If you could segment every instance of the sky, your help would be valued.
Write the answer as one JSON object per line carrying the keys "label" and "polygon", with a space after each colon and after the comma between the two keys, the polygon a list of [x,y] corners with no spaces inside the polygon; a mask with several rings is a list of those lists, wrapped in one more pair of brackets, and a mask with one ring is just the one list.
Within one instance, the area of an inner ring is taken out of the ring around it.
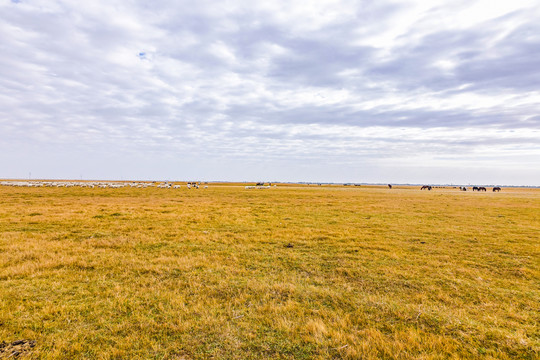
{"label": "sky", "polygon": [[0,0],[0,178],[138,180],[277,181],[527,185],[540,185],[540,6],[536,0],[357,1],[353,0],[195,1],[91,0]]}

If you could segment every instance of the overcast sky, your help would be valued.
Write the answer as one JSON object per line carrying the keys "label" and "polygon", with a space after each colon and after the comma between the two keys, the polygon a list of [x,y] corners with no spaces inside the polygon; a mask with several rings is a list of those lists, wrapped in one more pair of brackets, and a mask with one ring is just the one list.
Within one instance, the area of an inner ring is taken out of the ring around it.
{"label": "overcast sky", "polygon": [[486,184],[540,185],[540,6],[537,0],[357,1],[351,0],[269,1],[17,0],[0,0],[0,178],[236,180]]}

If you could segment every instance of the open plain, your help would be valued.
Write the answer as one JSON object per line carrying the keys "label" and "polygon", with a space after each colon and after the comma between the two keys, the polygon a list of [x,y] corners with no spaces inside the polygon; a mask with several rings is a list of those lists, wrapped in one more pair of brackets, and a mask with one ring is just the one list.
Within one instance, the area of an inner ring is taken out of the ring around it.
{"label": "open plain", "polygon": [[[109,188],[31,188],[0,186],[0,343],[0,357],[47,359],[341,359],[538,359],[540,349],[540,189],[504,189],[499,193],[462,192],[451,188],[422,191],[417,187],[280,186],[263,189],[247,189],[239,184],[210,184],[207,189]],[[22,339],[33,344],[15,354],[11,344]]]}

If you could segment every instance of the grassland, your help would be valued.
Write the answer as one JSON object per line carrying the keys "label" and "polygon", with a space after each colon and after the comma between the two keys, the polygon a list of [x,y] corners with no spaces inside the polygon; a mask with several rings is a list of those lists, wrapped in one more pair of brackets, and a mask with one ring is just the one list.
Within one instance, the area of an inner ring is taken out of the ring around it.
{"label": "grassland", "polygon": [[411,188],[319,187],[280,187],[264,190],[247,190],[239,186],[211,186],[205,190],[41,188],[0,187],[0,343],[24,339],[36,340],[34,349],[20,356],[39,359],[373,359],[538,359],[540,348],[540,189],[507,190],[500,193],[466,193],[451,189],[420,190]]}

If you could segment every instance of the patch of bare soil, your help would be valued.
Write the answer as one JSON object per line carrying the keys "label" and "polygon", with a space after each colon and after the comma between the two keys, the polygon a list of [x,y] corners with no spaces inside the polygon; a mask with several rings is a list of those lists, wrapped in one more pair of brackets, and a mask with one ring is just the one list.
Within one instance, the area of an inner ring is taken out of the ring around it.
{"label": "patch of bare soil", "polygon": [[29,355],[32,349],[36,344],[36,340],[19,340],[9,343],[2,341],[0,343],[0,359],[16,359],[24,356]]}

